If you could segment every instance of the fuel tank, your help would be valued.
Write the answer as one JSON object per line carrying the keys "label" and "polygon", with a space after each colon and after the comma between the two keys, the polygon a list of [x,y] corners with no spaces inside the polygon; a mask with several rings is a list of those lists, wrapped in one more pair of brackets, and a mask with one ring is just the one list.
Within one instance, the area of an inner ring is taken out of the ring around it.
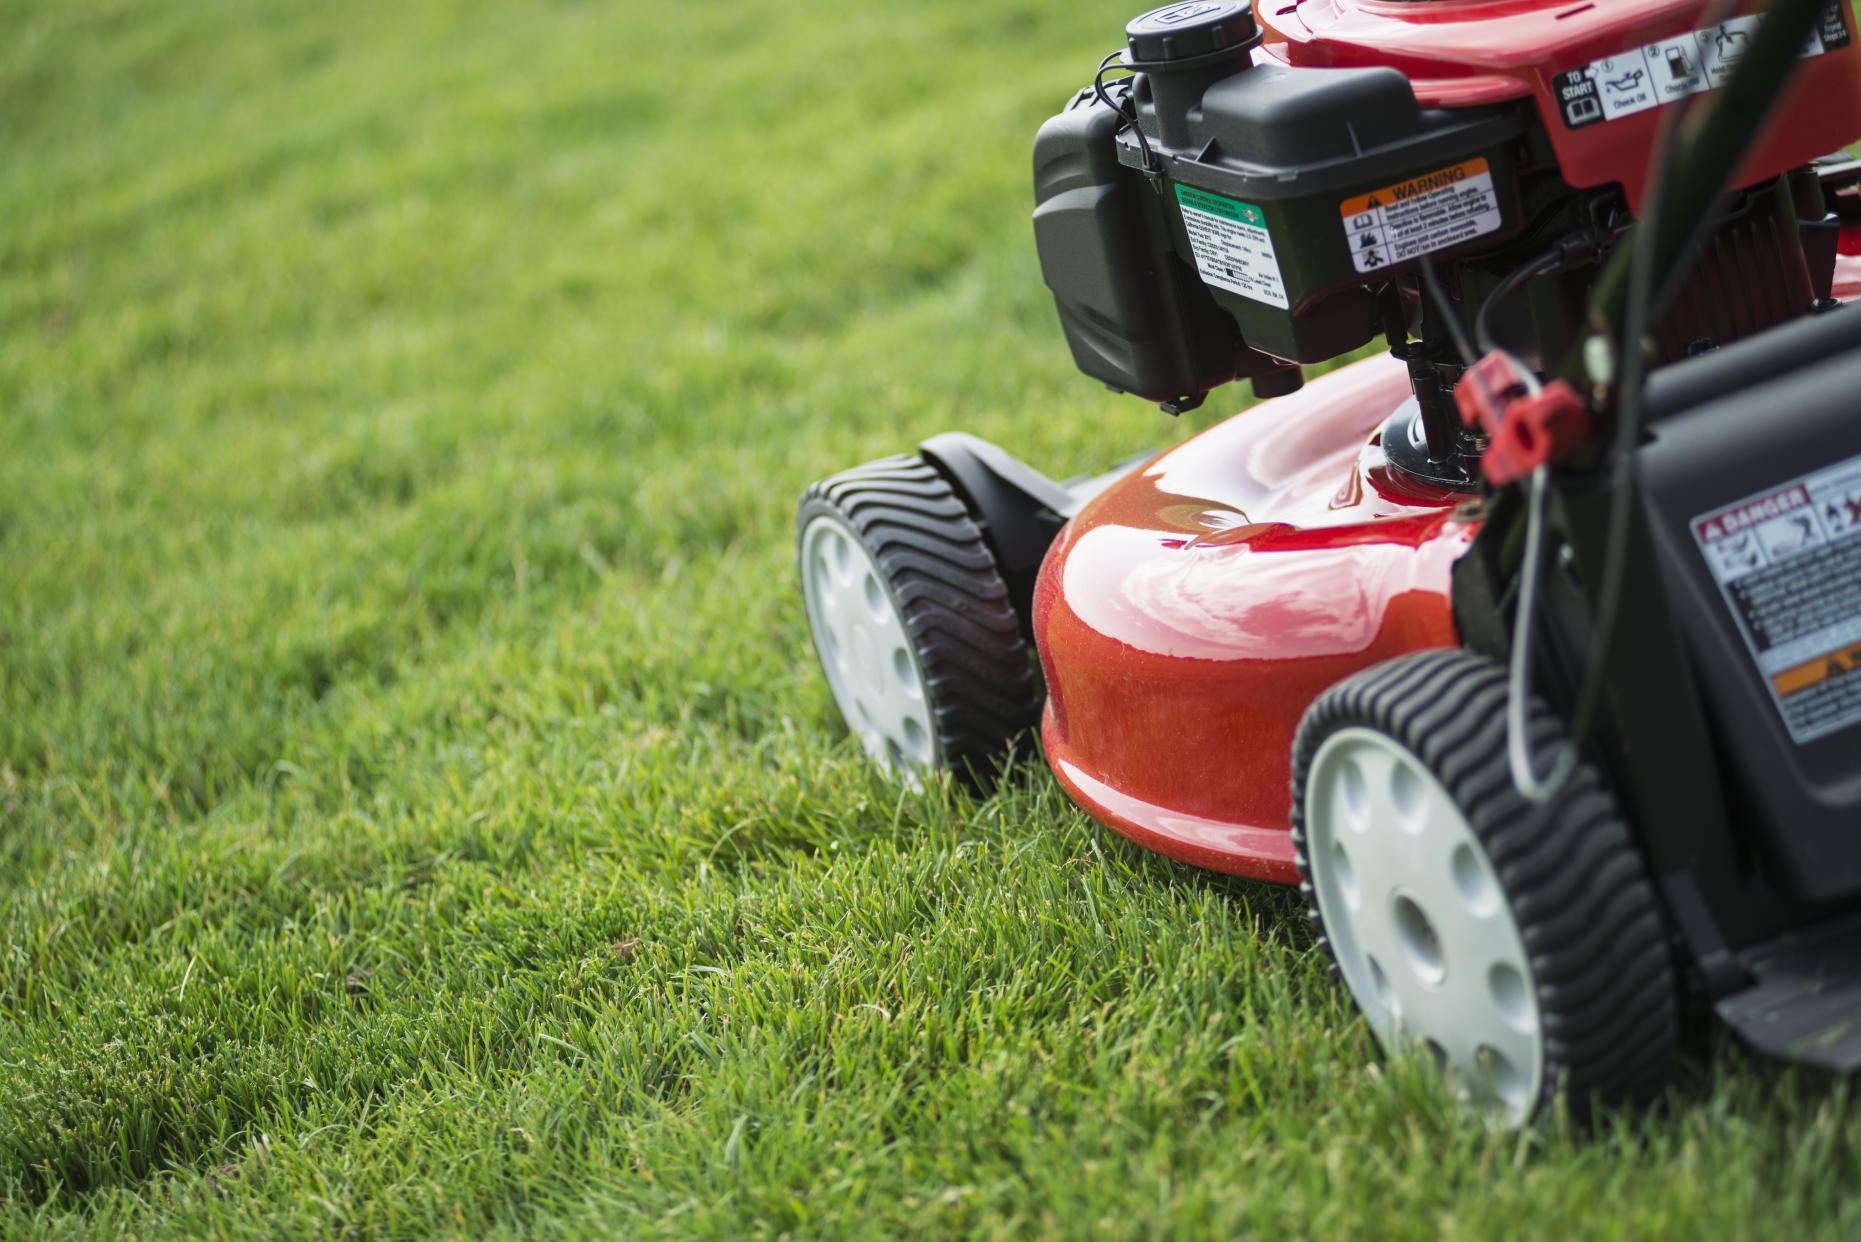
{"label": "fuel tank", "polygon": [[1385,355],[1360,362],[1311,382],[1299,392],[1244,411],[1166,453],[1096,497],[1068,524],[1044,560],[1035,595],[1034,628],[1048,689],[1042,734],[1051,767],[1071,796],[1096,819],[1145,847],[1211,870],[1280,882],[1296,881],[1289,835],[1291,742],[1302,713],[1324,689],[1359,669],[1415,649],[1458,645],[1449,596],[1451,567],[1477,532],[1477,514],[1462,495],[1430,488],[1392,470],[1379,443],[1379,430],[1410,397],[1406,367]]}

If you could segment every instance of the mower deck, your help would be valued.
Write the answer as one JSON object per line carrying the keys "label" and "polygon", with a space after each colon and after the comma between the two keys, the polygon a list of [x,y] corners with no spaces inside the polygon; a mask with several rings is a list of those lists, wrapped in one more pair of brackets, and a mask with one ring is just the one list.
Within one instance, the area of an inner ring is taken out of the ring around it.
{"label": "mower deck", "polygon": [[1449,597],[1450,571],[1478,527],[1455,514],[1465,495],[1427,487],[1388,468],[1378,432],[1410,397],[1407,370],[1393,358],[1375,357],[1318,379],[1302,390],[1219,424],[1118,482],[1081,509],[1048,556],[1035,597],[1033,626],[1049,689],[1042,730],[1049,761],[1067,791],[1098,819],[1142,845],[1212,870],[1282,882],[1295,882],[1290,831],[1290,743],[1302,712],[1321,691],[1352,672],[1410,650],[1457,645]]}

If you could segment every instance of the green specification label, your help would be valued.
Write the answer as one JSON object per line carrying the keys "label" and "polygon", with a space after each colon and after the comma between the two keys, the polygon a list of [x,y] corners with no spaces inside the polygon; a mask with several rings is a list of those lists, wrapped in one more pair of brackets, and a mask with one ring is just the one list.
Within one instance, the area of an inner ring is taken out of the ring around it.
{"label": "green specification label", "polygon": [[1174,188],[1199,275],[1206,284],[1285,310],[1289,305],[1264,213],[1256,206],[1179,184]]}
{"label": "green specification label", "polygon": [[1180,205],[1201,211],[1222,216],[1261,228],[1265,228],[1265,216],[1258,207],[1190,187],[1178,185],[1176,190]]}

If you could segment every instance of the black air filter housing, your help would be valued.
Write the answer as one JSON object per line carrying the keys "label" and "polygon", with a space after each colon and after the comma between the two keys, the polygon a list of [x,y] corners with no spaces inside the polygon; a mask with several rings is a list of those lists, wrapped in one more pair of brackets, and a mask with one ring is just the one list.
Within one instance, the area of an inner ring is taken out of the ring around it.
{"label": "black air filter housing", "polygon": [[1236,378],[1268,371],[1275,363],[1246,349],[1236,322],[1216,302],[1191,265],[1176,254],[1161,198],[1141,175],[1119,165],[1114,139],[1121,117],[1088,90],[1041,128],[1034,147],[1035,235],[1044,277],[1053,294],[1065,334],[1079,370],[1116,388],[1159,402],[1181,402]]}
{"label": "black air filter housing", "polygon": [[1118,158],[1129,168],[1155,167],[1167,189],[1173,243],[1200,273],[1253,347],[1296,363],[1324,361],[1365,343],[1375,330],[1370,287],[1415,264],[1425,254],[1439,259],[1490,248],[1520,231],[1515,144],[1527,124],[1518,108],[1423,110],[1402,73],[1390,68],[1318,69],[1252,64],[1202,88],[1185,108],[1170,66],[1156,65],[1135,84],[1138,125],[1118,134]]}

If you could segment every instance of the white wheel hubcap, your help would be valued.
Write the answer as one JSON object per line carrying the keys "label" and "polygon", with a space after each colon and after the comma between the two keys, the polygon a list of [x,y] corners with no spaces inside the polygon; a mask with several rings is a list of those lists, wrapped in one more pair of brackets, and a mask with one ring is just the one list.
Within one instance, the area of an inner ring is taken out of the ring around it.
{"label": "white wheel hubcap", "polygon": [[1307,859],[1323,922],[1343,976],[1384,1048],[1422,1048],[1429,1052],[1462,1098],[1511,1126],[1522,1125],[1539,1096],[1544,1070],[1544,1042],[1531,971],[1517,926],[1483,847],[1447,790],[1417,758],[1394,740],[1372,728],[1346,727],[1327,739],[1313,759],[1306,791]]}
{"label": "white wheel hubcap", "polygon": [[906,776],[936,763],[934,728],[921,674],[903,618],[885,586],[881,570],[845,521],[823,514],[808,523],[801,538],[801,577],[809,618],[821,661],[838,705],[848,725],[869,754],[885,766]]}

